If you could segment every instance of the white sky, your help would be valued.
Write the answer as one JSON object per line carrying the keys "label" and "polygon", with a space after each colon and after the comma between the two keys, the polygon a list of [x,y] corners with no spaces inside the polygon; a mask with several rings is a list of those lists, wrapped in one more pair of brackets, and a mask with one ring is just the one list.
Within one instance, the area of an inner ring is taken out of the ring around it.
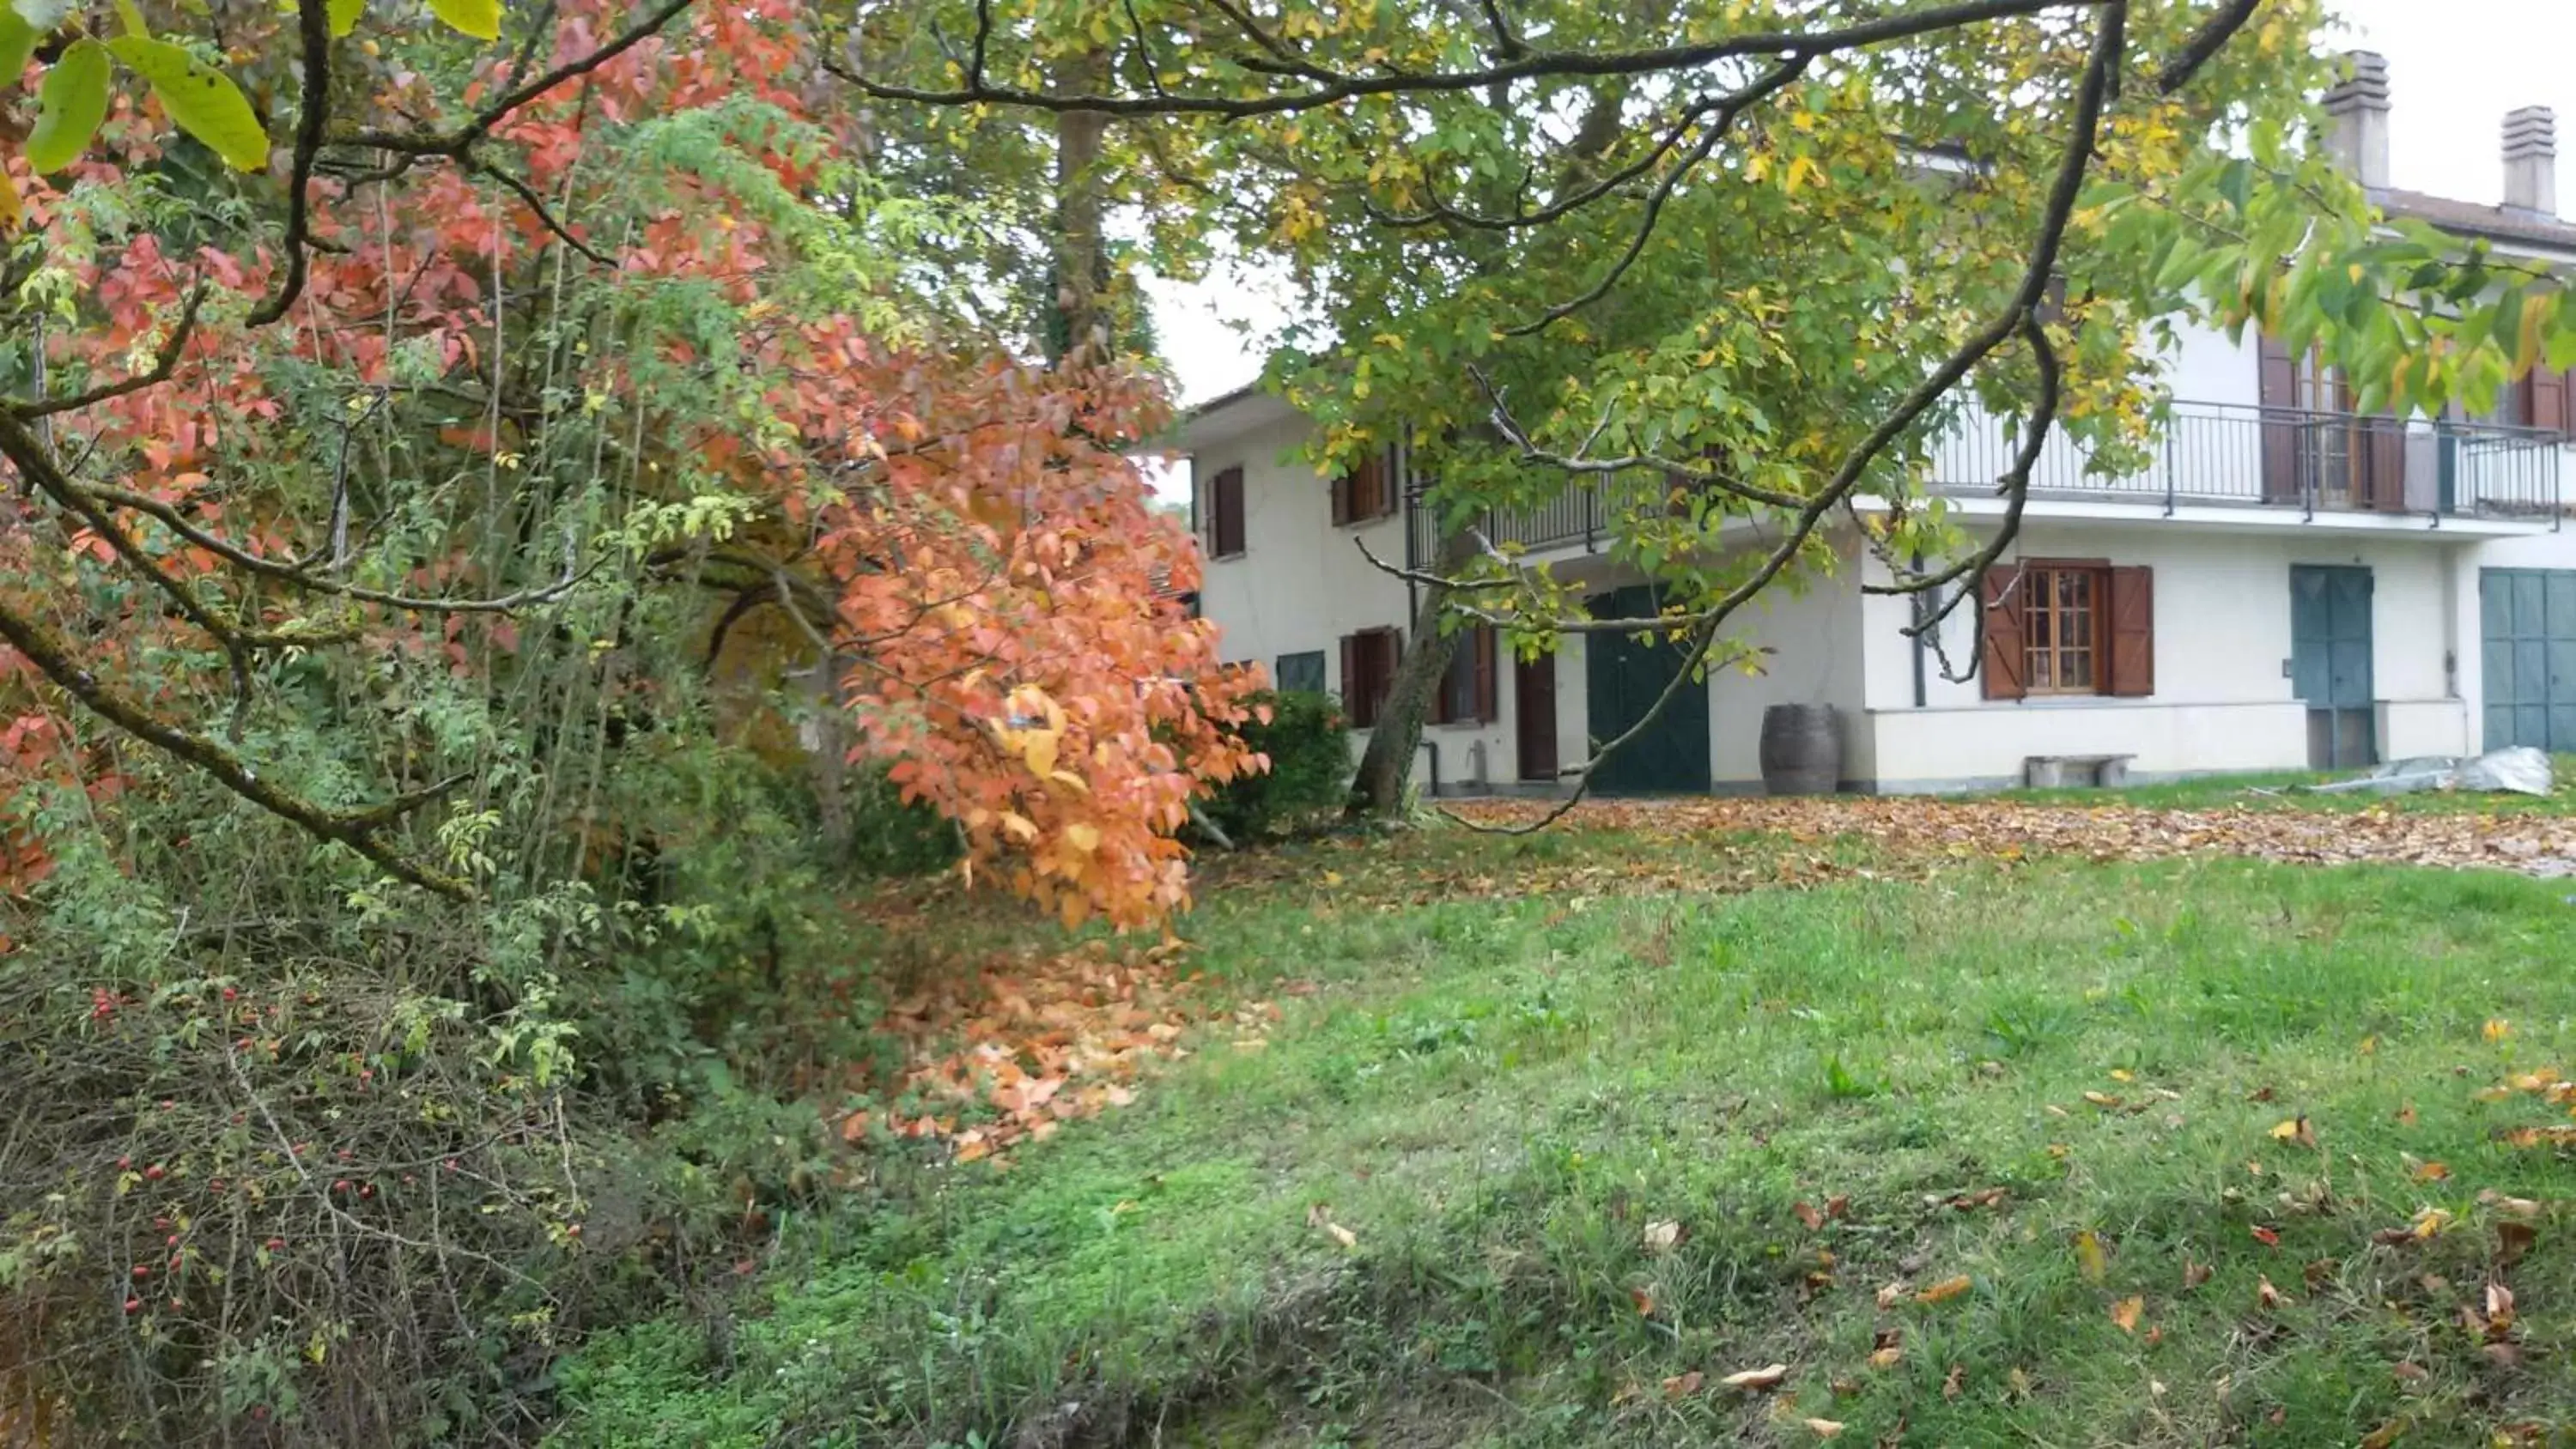
{"label": "white sky", "polygon": [[[2576,0],[2338,0],[2345,23],[2344,48],[2372,48],[2387,57],[2390,77],[2391,182],[2401,188],[2491,204],[2501,200],[2500,122],[2507,111],[2526,105],[2550,105],[2559,116],[2562,153],[2561,211],[2576,212],[2576,63]],[[1274,326],[1290,304],[1284,283],[1274,277],[1232,274],[1193,286],[1150,284],[1161,341],[1173,368],[1182,404],[1195,404],[1243,385],[1258,376],[1261,358],[1235,324]],[[1183,482],[1176,470],[1162,484],[1168,493]]]}

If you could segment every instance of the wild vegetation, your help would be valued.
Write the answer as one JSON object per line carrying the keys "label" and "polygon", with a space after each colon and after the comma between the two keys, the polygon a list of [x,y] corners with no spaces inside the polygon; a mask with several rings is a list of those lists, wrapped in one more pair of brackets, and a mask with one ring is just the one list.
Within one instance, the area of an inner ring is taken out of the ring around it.
{"label": "wild vegetation", "polygon": [[[1863,819],[1749,825],[1721,842],[1556,837],[1480,855],[1451,836],[1282,844],[1349,793],[1347,742],[1330,701],[1270,694],[1187,608],[1198,556],[1136,463],[1171,417],[1138,279],[1258,256],[1314,291],[1272,380],[1325,418],[1329,468],[1410,432],[1443,517],[1641,462],[1691,485],[1634,509],[1615,544],[1670,589],[1652,623],[1721,662],[1734,608],[1805,567],[1820,519],[1878,498],[1875,541],[1964,598],[1984,558],[1914,496],[1913,462],[1971,394],[2052,427],[2133,443],[2154,420],[2144,340],[2165,314],[2259,317],[2342,360],[2368,407],[2483,396],[2534,359],[2576,360],[2565,292],[2509,260],[2372,229],[2305,135],[2320,16],[2301,0],[1959,0],[1841,15],[1804,5],[0,0],[0,1441],[369,1445],[1337,1434],[1426,1386],[1502,1437],[1648,1438],[1738,1412],[1708,1385],[1807,1292],[1817,1334],[1774,1350],[1817,1421],[2110,1423],[2107,1347],[2235,1366],[2217,1310],[2272,1260],[2201,1229],[2327,1184],[2267,1227],[2353,1286],[2284,1322],[2292,1387],[2215,1403],[2506,1428],[2562,1411],[2544,1359],[2561,1250],[2504,1226],[2559,1186],[2530,1047],[2561,1017],[2543,887],[2212,864],[1924,877],[1926,858]],[[2283,1154],[2314,1179],[2213,1182],[2044,1136],[2098,1066],[2193,1104],[2087,1120],[2122,1146],[2231,1153],[2229,1092],[2305,1092]],[[1448,629],[1481,618],[1545,649],[1565,611],[1546,575],[1462,548],[1405,675],[1435,678]],[[1910,1376],[1949,1358],[1938,1324],[2023,1371],[1981,1398],[1896,1390],[1836,1411],[1865,1322]],[[2499,1072],[2535,1148],[2479,1143],[2503,1110],[2436,1062]],[[1846,1300],[1881,1275],[1955,1317],[1910,1327]],[[1730,513],[1787,525],[1764,558],[1695,545]],[[2406,1194],[2447,1212],[2418,1246],[2376,1243]],[[1928,1211],[1907,1199],[2001,1187],[2032,1210]],[[2225,1275],[2169,1305],[2149,1284],[2171,1258]],[[2329,992],[2313,931],[2369,943]],[[1384,757],[1359,773],[1365,807],[1403,804]],[[2466,1305],[2474,1342],[2403,1337]],[[2276,981],[2233,935],[2311,964]],[[2395,1178],[2392,1153],[2447,1162],[2451,1178]],[[2402,1084],[2422,1132],[2370,1116]],[[2185,1022],[2238,1056],[2186,1061]]]}

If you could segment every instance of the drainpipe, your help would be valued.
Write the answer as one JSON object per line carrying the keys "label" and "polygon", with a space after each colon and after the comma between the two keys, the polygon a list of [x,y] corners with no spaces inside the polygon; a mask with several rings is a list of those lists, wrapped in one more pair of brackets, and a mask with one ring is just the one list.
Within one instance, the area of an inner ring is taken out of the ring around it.
{"label": "drainpipe", "polygon": [[[1928,645],[1922,631],[1933,611],[1932,603],[1926,592],[1917,592],[1910,597],[1916,632],[1911,636],[1912,698],[1914,709],[1924,709],[1928,703],[1927,659]],[[1922,555],[1918,549],[1912,556],[1912,568],[1919,574],[1922,567]]]}
{"label": "drainpipe", "polygon": [[1425,737],[1419,741],[1419,747],[1429,754],[1429,797],[1436,798],[1441,794],[1441,778],[1439,745],[1436,740]]}

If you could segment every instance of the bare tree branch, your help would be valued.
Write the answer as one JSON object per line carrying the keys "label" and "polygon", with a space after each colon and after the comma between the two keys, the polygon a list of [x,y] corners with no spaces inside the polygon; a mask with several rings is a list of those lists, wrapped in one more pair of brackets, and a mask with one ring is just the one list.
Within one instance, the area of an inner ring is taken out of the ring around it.
{"label": "bare tree branch", "polygon": [[181,360],[209,288],[201,279],[191,287],[184,301],[181,314],[159,350],[151,369],[112,383],[97,385],[69,397],[48,400],[40,396],[26,401],[0,401],[0,408],[22,419],[31,421],[82,409],[167,382]]}
{"label": "bare tree branch", "polygon": [[2262,6],[2265,0],[2227,0],[2192,36],[2180,52],[2156,76],[2159,94],[2170,95],[2182,89],[2207,62],[2219,52]]}
{"label": "bare tree branch", "polygon": [[298,29],[302,63],[298,126],[294,144],[287,200],[288,210],[282,245],[284,271],[276,291],[248,315],[247,326],[262,327],[281,319],[302,293],[308,270],[309,191],[314,166],[324,143],[330,108],[330,31],[327,0],[298,0]]}
{"label": "bare tree branch", "polygon": [[[1318,80],[1312,89],[1264,96],[1239,97],[1181,94],[1135,97],[1092,93],[1066,94],[984,83],[971,76],[961,87],[938,90],[891,84],[859,75],[837,61],[825,60],[825,68],[874,98],[946,106],[993,104],[1049,111],[1091,111],[1123,116],[1209,115],[1236,119],[1303,112],[1361,97],[1469,91],[1529,78],[1638,75],[1684,70],[1726,58],[1762,56],[1810,59],[1837,51],[1907,39],[1993,20],[2108,5],[2114,0],[1962,0],[1956,3],[1890,14],[1836,28],[1807,32],[1755,32],[1701,42],[1615,51],[1533,51],[1488,67],[1442,72],[1416,72],[1391,67],[1368,76],[1330,71],[1300,57],[1284,63],[1286,71]],[[1235,63],[1279,74],[1283,61],[1255,67],[1248,56]],[[1226,0],[1210,0],[1223,12]]]}

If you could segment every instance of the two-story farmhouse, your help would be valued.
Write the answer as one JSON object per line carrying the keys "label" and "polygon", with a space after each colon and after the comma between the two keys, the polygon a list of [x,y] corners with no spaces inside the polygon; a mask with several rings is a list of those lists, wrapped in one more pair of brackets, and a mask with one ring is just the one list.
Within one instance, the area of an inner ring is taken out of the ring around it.
{"label": "two-story farmhouse", "polygon": [[[2196,331],[2168,358],[2173,420],[2151,467],[2116,480],[2087,475],[2061,435],[2038,471],[2015,553],[1988,583],[2004,606],[1954,612],[1939,640],[1952,660],[1981,659],[1970,682],[1945,680],[1931,643],[1905,637],[1917,600],[1862,592],[1885,572],[1846,535],[1842,568],[1797,596],[1779,591],[1753,606],[1766,673],[1717,672],[1604,769],[1598,787],[1632,792],[1759,789],[1758,729],[1769,704],[1828,703],[1841,711],[1844,788],[1897,793],[2016,784],[2034,756],[2125,755],[2141,777],[2358,764],[2519,744],[2576,750],[2576,529],[2569,528],[2561,468],[2575,426],[2567,375],[2545,369],[2516,384],[2492,416],[2402,419],[2358,414],[2339,382],[2263,339]],[[1208,403],[1187,422],[1194,514],[1209,558],[1200,607],[1222,626],[1228,657],[1266,662],[1282,685],[1337,691],[1358,727],[1370,726],[1414,611],[1409,585],[1369,565],[1351,535],[1385,559],[1429,560],[1435,544],[1399,452],[1353,478],[1325,479],[1291,458],[1308,424],[1279,400],[1253,389]],[[1463,640],[1416,766],[1417,782],[1447,790],[1555,788],[1561,769],[1634,722],[1672,677],[1673,653],[1619,636],[1568,637],[1552,656],[1516,662],[1473,634]],[[2554,121],[2546,109],[2518,109],[2503,120],[2504,204],[2493,207],[2389,188],[2385,63],[2366,54],[2328,100],[2338,149],[2383,208],[2491,242],[2499,252],[2576,264],[2576,226],[2556,215]],[[1603,544],[1604,500],[1579,486],[1547,508],[1490,516],[1486,531],[1594,590],[1601,610],[1639,611]],[[1969,520],[2000,518],[1993,487],[2010,453],[2000,424],[1970,422],[1946,441],[1931,480]]]}

